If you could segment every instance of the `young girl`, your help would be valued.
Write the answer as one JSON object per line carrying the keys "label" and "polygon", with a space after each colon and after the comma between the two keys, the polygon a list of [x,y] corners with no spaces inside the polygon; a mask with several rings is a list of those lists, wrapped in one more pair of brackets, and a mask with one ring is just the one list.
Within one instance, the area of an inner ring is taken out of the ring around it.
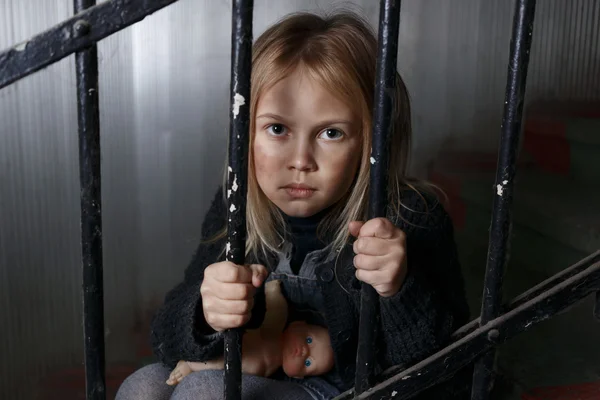
{"label": "young girl", "polygon": [[[260,326],[265,312],[263,282],[277,278],[290,305],[289,322],[301,320],[327,328],[334,353],[335,367],[326,375],[297,380],[278,373],[268,378],[243,375],[243,399],[329,399],[354,386],[361,282],[372,285],[380,296],[381,330],[373,349],[377,351],[377,372],[397,365],[408,367],[446,345],[452,332],[467,321],[468,312],[450,218],[424,185],[410,182],[405,176],[411,131],[409,102],[406,88],[398,75],[393,130],[390,142],[389,205],[387,217],[366,221],[369,183],[372,114],[377,46],[375,36],[364,21],[350,13],[324,17],[304,13],[288,16],[261,35],[254,45],[250,111],[251,125],[247,205],[247,266],[237,266],[223,260],[226,237],[226,195],[220,188],[204,220],[200,244],[182,282],[170,292],[154,320],[151,333],[153,348],[161,363],[142,368],[123,382],[117,400],[217,399],[223,396],[223,371],[193,372],[174,388],[164,383],[179,360],[202,361],[218,359],[223,353],[223,331],[229,328]],[[424,393],[424,398],[448,399],[470,381],[460,378]]]}

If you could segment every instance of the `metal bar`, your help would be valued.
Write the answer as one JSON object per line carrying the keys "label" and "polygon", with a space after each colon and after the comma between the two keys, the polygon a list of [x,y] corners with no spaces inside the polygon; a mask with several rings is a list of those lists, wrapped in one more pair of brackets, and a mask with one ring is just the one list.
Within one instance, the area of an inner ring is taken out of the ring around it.
{"label": "metal bar", "polygon": [[[495,188],[496,194],[493,201],[493,209],[491,226],[480,322],[483,326],[500,314],[502,305],[502,285],[504,270],[507,262],[510,237],[511,209],[518,148],[529,58],[531,44],[536,0],[516,0],[511,41],[506,90]],[[488,400],[493,384],[493,376],[492,372],[495,358],[495,349],[492,349],[477,361],[473,375],[472,400]]]}
{"label": "metal bar", "polygon": [[[232,47],[230,97],[231,104],[229,149],[228,184],[228,242],[226,254],[227,260],[238,265],[243,265],[245,261],[247,171],[249,138],[250,98],[250,85],[252,54],[252,30],[253,0],[234,0],[232,7]],[[225,358],[224,391],[226,400],[236,400],[241,398],[241,370],[242,330],[235,329],[225,332],[224,358]]]}
{"label": "metal bar", "polygon": [[[490,321],[456,342],[424,360],[405,370],[399,374],[376,385],[370,390],[360,395],[358,399],[385,399],[404,400],[409,399],[428,388],[453,376],[459,369],[468,365],[480,354],[502,343],[565,310],[589,296],[600,290],[600,262],[596,262],[584,270],[549,289],[509,312]],[[352,399],[353,393],[351,390],[337,397],[338,400]]]}
{"label": "metal bar", "polygon": [[[86,400],[104,400],[106,396],[105,375],[104,310],[102,239],[100,139],[98,89],[98,61],[96,44],[76,52],[75,58],[76,66],[79,139],[79,155],[81,194],[81,226],[83,282],[84,344],[86,379]],[[79,19],[73,26],[73,34],[77,37],[84,37],[90,34],[91,25],[84,19]],[[74,11],[78,13],[95,5],[95,0],[74,0]]]}
{"label": "metal bar", "polygon": [[[380,10],[377,67],[372,128],[373,132],[371,158],[369,205],[368,215],[369,219],[386,216],[387,200],[388,166],[389,162],[388,145],[392,122],[392,112],[394,101],[395,85],[397,70],[397,53],[401,0],[380,0]],[[356,393],[360,393],[371,387],[373,382],[374,368],[377,358],[375,345],[379,324],[379,297],[376,291],[370,285],[363,283],[361,290],[360,318],[355,381]]]}
{"label": "metal bar", "polygon": [[[533,298],[545,292],[559,283],[577,274],[591,265],[600,261],[600,250],[583,259],[571,267],[563,270],[546,280],[533,287],[515,298],[509,303],[502,308],[502,312],[506,313],[527,302]],[[452,341],[456,341],[470,333],[480,326],[480,318],[477,318],[457,330],[452,336]]]}
{"label": "metal bar", "polygon": [[596,318],[600,320],[600,291],[596,292],[596,302],[594,310],[594,314]]}
{"label": "metal bar", "polygon": [[[158,10],[179,0],[112,0],[102,2],[98,5],[87,9],[24,42],[10,48],[0,53],[0,89],[5,87],[27,76],[99,41],[141,20]],[[81,20],[85,20],[89,25],[89,32],[82,36],[77,34],[76,23]]]}

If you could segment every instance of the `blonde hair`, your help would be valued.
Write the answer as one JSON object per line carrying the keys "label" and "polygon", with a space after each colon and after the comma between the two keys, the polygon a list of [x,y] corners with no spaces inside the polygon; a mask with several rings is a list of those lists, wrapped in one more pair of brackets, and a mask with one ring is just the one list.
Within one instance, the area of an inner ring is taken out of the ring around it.
{"label": "blonde hair", "polygon": [[[348,240],[348,223],[354,220],[367,220],[370,162],[372,114],[376,72],[377,40],[368,23],[354,13],[346,12],[323,17],[308,13],[291,14],[268,29],[257,39],[253,47],[250,113],[250,135],[248,173],[246,254],[251,252],[256,256],[278,250],[286,237],[285,224],[282,213],[264,194],[256,179],[252,149],[254,138],[256,108],[261,95],[301,66],[315,79],[333,94],[341,99],[353,99],[349,105],[361,118],[363,136],[362,157],[354,183],[344,197],[334,205],[332,211],[321,221],[318,231],[320,237],[324,232],[332,241],[332,251],[341,248]],[[399,214],[401,205],[400,192],[407,187],[413,187],[405,177],[411,140],[411,116],[408,92],[401,78],[397,73],[390,143],[388,198],[389,204]],[[227,186],[225,177],[223,188]]]}

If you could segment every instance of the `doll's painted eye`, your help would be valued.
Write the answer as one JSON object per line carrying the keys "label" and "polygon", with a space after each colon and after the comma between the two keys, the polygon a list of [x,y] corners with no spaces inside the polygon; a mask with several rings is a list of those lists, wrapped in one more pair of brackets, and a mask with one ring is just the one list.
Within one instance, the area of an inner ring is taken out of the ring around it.
{"label": "doll's painted eye", "polygon": [[306,343],[308,344],[312,344],[313,340],[313,338],[309,336],[309,337],[306,338]]}
{"label": "doll's painted eye", "polygon": [[312,363],[310,359],[306,359],[304,363],[306,367],[310,367]]}

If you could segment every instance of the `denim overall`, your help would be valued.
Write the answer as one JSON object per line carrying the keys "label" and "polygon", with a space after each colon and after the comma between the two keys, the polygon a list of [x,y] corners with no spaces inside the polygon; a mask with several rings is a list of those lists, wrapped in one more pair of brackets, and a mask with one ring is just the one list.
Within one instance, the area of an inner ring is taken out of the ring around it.
{"label": "denim overall", "polygon": [[[298,273],[294,275],[290,263],[292,244],[287,242],[283,247],[283,251],[278,254],[279,261],[277,266],[266,280],[280,280],[283,294],[290,306],[289,311],[288,322],[299,320],[326,327],[322,292],[323,284],[316,274],[320,266],[331,261],[335,257],[335,253],[331,254],[328,248],[308,253]],[[305,387],[315,400],[329,400],[341,393],[336,387],[340,379],[334,368],[333,372],[321,377],[307,377],[303,379],[289,378],[280,370],[278,376],[274,378],[296,382]]]}

